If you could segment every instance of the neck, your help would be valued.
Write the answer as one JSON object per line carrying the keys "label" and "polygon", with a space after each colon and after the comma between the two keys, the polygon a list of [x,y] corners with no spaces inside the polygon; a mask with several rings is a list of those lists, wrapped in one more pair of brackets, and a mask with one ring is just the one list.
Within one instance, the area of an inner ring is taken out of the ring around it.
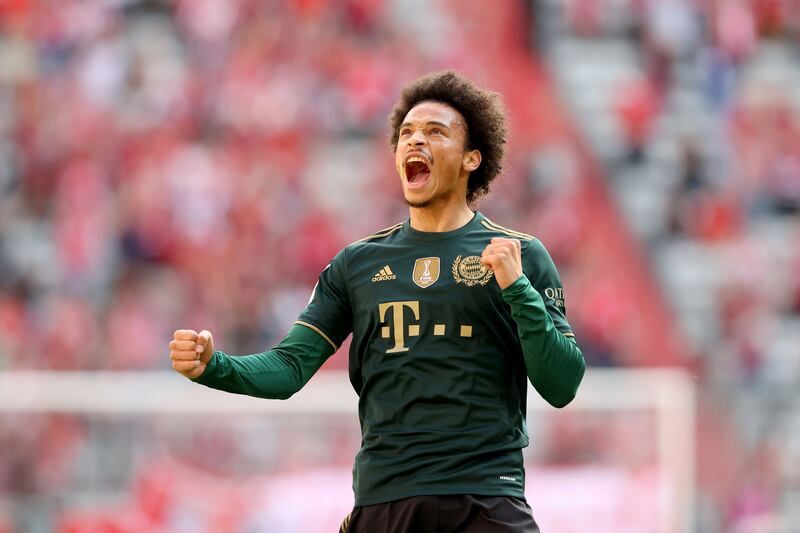
{"label": "neck", "polygon": [[465,225],[473,218],[474,214],[465,201],[464,202],[454,203],[436,204],[423,207],[410,207],[410,224],[413,229],[425,232],[444,232],[457,229]]}

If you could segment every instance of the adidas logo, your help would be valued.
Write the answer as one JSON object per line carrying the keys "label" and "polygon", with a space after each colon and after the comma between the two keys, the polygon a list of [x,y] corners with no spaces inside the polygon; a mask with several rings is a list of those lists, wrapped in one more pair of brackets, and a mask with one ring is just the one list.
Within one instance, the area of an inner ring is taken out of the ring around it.
{"label": "adidas logo", "polygon": [[372,282],[384,281],[393,280],[397,277],[391,270],[390,266],[386,265],[385,267],[381,268],[379,272],[372,278]]}

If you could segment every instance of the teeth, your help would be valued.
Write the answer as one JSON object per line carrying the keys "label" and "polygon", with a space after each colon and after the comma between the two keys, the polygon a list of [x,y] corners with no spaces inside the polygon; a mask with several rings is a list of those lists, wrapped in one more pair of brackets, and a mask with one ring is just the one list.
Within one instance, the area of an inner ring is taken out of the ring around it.
{"label": "teeth", "polygon": [[424,164],[428,164],[427,163],[422,157],[416,156],[414,156],[407,159],[407,163],[418,162],[420,162]]}

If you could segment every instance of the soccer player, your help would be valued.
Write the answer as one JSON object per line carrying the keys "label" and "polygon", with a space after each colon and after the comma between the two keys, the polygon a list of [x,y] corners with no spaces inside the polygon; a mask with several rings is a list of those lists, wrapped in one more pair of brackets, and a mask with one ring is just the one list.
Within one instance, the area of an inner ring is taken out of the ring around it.
{"label": "soccer player", "polygon": [[173,368],[188,378],[212,388],[264,398],[286,399],[299,390],[352,332],[348,376],[358,396],[362,441],[353,472],[354,508],[341,525],[342,532],[409,533],[458,531],[487,533],[539,531],[524,495],[525,475],[522,450],[527,445],[526,406],[527,379],[552,406],[563,407],[574,398],[586,365],[566,319],[562,283],[544,244],[532,236],[503,227],[470,208],[500,172],[506,136],[505,114],[499,96],[448,70],[408,83],[390,116],[391,144],[410,218],[344,247],[321,273],[308,304],[283,340],[268,352],[236,357],[215,350],[210,331],[177,330],[169,346]]}

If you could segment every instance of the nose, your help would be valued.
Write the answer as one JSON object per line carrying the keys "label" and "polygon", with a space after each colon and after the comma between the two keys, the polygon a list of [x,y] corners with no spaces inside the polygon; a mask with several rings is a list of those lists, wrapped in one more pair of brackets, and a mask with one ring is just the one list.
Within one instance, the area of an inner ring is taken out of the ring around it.
{"label": "nose", "polygon": [[425,144],[425,137],[421,130],[417,130],[409,137],[408,142],[409,145],[415,145],[417,146]]}

